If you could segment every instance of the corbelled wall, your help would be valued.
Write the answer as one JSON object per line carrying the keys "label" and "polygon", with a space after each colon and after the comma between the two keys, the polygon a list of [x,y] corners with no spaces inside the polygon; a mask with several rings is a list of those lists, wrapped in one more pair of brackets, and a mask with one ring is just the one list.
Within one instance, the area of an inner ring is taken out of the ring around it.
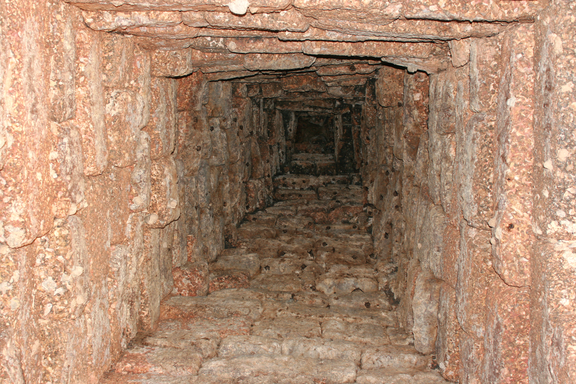
{"label": "corbelled wall", "polygon": [[[247,55],[239,69],[222,53],[193,56],[190,50],[147,51],[132,38],[89,30],[77,9],[59,1],[12,0],[0,3],[0,192],[0,348],[2,359],[1,380],[18,383],[95,382],[138,331],[153,328],[159,313],[160,300],[173,290],[173,277],[190,262],[198,271],[194,294],[206,293],[210,284],[206,264],[235,239],[236,226],[246,214],[270,203],[273,176],[280,171],[290,148],[284,125],[294,124],[292,103],[274,101],[276,97],[323,90],[316,75],[293,76],[269,82],[226,82],[255,66],[264,70],[268,59]],[[396,278],[387,283],[399,302],[401,323],[414,331],[416,348],[425,353],[435,351],[444,377],[464,383],[572,383],[576,374],[575,327],[576,258],[574,140],[575,5],[569,0],[551,0],[533,23],[491,26],[483,36],[449,41],[451,63],[426,67],[432,74],[389,67],[381,68],[375,80],[368,80],[360,128],[352,131],[354,159],[361,170],[369,202],[377,209],[373,230],[378,259],[391,262],[384,268],[397,268]],[[342,53],[343,45],[306,43],[306,52]],[[336,111],[339,123],[358,127],[358,110]],[[351,87],[329,86],[332,95],[357,97],[356,83]],[[195,72],[199,63],[208,68],[211,64],[234,72]],[[450,15],[458,15],[460,2],[449,2]],[[299,54],[297,68],[307,65],[311,57]],[[355,54],[370,52],[369,46],[355,44]],[[279,57],[274,65],[294,65]]]}

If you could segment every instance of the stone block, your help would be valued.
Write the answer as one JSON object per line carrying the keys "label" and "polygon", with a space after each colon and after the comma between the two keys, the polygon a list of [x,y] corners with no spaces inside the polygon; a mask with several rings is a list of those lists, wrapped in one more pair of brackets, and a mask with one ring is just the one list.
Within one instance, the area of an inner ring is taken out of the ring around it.
{"label": "stone block", "polygon": [[370,348],[364,351],[361,362],[361,369],[368,369],[381,368],[392,369],[396,369],[400,370],[405,369],[421,369],[426,367],[430,362],[430,357],[421,355],[411,346],[381,346],[374,348]]}
{"label": "stone block", "polygon": [[176,108],[176,80],[163,78],[153,78],[151,84],[150,119],[147,125],[142,129],[150,135],[150,155],[153,161],[169,155],[174,151],[175,143],[177,119]]}
{"label": "stone block", "polygon": [[414,346],[416,350],[423,354],[429,354],[435,351],[436,341],[439,326],[438,321],[438,313],[440,293],[441,281],[435,278],[433,274],[428,270],[424,270],[417,276],[414,290],[414,294],[412,300],[412,307],[414,319],[414,323],[412,329],[414,336]]}
{"label": "stone block", "polygon": [[468,226],[463,222],[461,226],[460,253],[457,261],[458,277],[456,288],[456,308],[458,320],[463,330],[477,339],[484,337],[486,314],[486,301],[489,287],[494,284],[497,278],[490,265],[490,250],[489,246],[490,232],[476,229]]}
{"label": "stone block", "polygon": [[151,75],[159,77],[181,77],[189,75],[198,69],[193,65],[192,58],[192,49],[182,49],[180,50],[171,51],[157,50],[153,51],[151,59],[152,64],[151,69]]}
{"label": "stone block", "polygon": [[534,145],[535,136],[533,131],[534,109],[534,33],[532,27],[524,26],[508,32],[503,43],[502,56],[506,58],[502,63],[506,81],[499,93],[496,132],[495,168],[494,175],[495,213],[489,224],[492,228],[492,251],[494,268],[506,283],[516,286],[523,286],[530,283],[530,266],[531,244],[535,241],[531,218],[533,202],[533,195]]}
{"label": "stone block", "polygon": [[202,363],[202,355],[194,348],[170,348],[150,346],[143,346],[130,349],[126,351],[120,360],[115,364],[114,369],[117,373],[134,373],[138,374],[147,373],[163,374],[184,375],[196,374]]}
{"label": "stone block", "polygon": [[438,334],[436,346],[437,361],[443,377],[450,381],[458,381],[460,373],[461,363],[460,358],[461,329],[456,316],[456,293],[454,288],[443,282],[440,289],[438,317]]}
{"label": "stone block", "polygon": [[248,14],[241,18],[227,12],[223,13],[210,12],[204,14],[205,18],[212,27],[222,28],[247,29],[278,31],[282,31],[303,32],[307,30],[309,26],[309,20],[293,8],[276,13],[266,14]]}
{"label": "stone block", "polygon": [[174,268],[172,271],[174,286],[172,293],[183,296],[204,296],[208,294],[209,288],[209,274],[207,264],[200,262],[193,263],[189,262],[182,266]]}
{"label": "stone block", "polygon": [[106,31],[108,32],[120,30],[131,27],[146,27],[159,28],[175,26],[182,22],[182,17],[179,12],[143,11],[126,12],[96,11],[84,11],[82,14],[84,22],[92,29],[98,31]]}
{"label": "stone block", "polygon": [[529,335],[530,325],[526,320],[529,316],[530,310],[529,288],[518,288],[509,286],[501,280],[497,279],[495,283],[490,286],[487,298],[487,307],[486,330],[484,341],[484,362],[482,376],[483,381],[490,382],[515,383],[528,383],[528,364],[530,345]]}
{"label": "stone block", "polygon": [[120,167],[124,167],[132,165],[136,162],[136,148],[140,139],[140,131],[143,127],[144,119],[144,102],[141,96],[134,92],[126,90],[113,90],[106,93],[105,122],[107,131],[108,139],[109,161],[115,166]]}
{"label": "stone block", "polygon": [[102,39],[100,35],[95,32],[80,27],[80,23],[76,23],[76,50],[76,65],[75,86],[76,112],[74,121],[80,131],[82,142],[84,173],[88,176],[101,174],[107,165],[108,159],[108,151],[105,118],[105,94],[102,83],[102,68],[101,49]]}
{"label": "stone block", "polygon": [[209,284],[209,292],[211,293],[218,290],[236,288],[250,288],[249,275],[244,272],[234,271],[225,273],[223,272],[211,274]]}
{"label": "stone block", "polygon": [[225,40],[225,46],[230,52],[237,53],[260,53],[277,54],[298,53],[302,52],[302,42],[293,42],[281,41],[276,38],[230,38]]}
{"label": "stone block", "polygon": [[348,322],[344,320],[336,319],[330,319],[322,323],[322,338],[329,340],[334,340],[365,344],[375,346],[381,346],[390,344],[390,339],[385,330],[384,326],[379,324]]}
{"label": "stone block", "polygon": [[75,77],[76,65],[76,50],[74,24],[73,20],[77,17],[76,13],[72,16],[68,5],[60,3],[51,7],[50,20],[51,29],[47,37],[48,46],[50,50],[50,82],[52,85],[49,90],[50,116],[51,121],[62,122],[74,118],[76,111],[76,81]]}
{"label": "stone block", "polygon": [[178,218],[180,214],[180,206],[177,182],[176,164],[172,158],[168,157],[151,162],[151,195],[146,224],[152,228],[162,228]]}
{"label": "stone block", "polygon": [[244,59],[244,67],[250,71],[265,70],[290,70],[307,68],[313,65],[315,58],[311,56],[296,53],[288,54],[266,54],[255,53],[251,54],[247,54]]}
{"label": "stone block", "polygon": [[177,87],[176,98],[177,96],[177,111],[192,111],[193,109],[198,107],[202,92],[206,84],[202,72],[194,72],[188,76],[182,77],[176,79]]}

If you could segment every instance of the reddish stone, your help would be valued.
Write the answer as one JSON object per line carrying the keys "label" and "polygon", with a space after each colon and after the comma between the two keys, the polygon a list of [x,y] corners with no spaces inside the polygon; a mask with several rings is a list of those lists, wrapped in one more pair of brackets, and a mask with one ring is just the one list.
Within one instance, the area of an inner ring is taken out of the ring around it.
{"label": "reddish stone", "polygon": [[241,272],[236,272],[238,273],[233,273],[217,276],[211,278],[209,284],[209,293],[210,293],[224,289],[237,288],[250,288],[249,275]]}
{"label": "reddish stone", "polygon": [[202,263],[192,263],[188,262],[181,267],[174,268],[172,272],[174,283],[173,293],[184,296],[205,296],[208,292],[208,270],[206,265]]}
{"label": "reddish stone", "polygon": [[530,311],[529,289],[512,287],[507,285],[500,279],[491,285],[487,298],[487,310],[486,333],[484,340],[485,358],[483,377],[483,381],[493,383],[528,383],[528,363],[530,344],[529,334],[530,326],[528,319]]}

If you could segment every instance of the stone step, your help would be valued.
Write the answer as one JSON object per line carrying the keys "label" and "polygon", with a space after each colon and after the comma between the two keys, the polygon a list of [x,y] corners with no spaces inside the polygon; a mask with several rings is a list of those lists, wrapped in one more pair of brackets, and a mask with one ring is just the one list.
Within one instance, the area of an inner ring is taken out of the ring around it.
{"label": "stone step", "polygon": [[261,301],[262,295],[251,290],[243,289],[228,289],[214,292],[207,296],[197,297],[175,296],[169,298],[164,301],[161,306],[161,319],[190,318],[198,317],[212,319],[221,319],[237,317],[247,317],[253,320],[260,318],[262,310],[262,305]]}
{"label": "stone step", "polygon": [[331,360],[344,360],[353,362],[358,366],[361,358],[362,350],[357,344],[345,341],[338,341],[328,340],[316,337],[288,337],[282,339],[251,335],[249,336],[230,336],[222,341],[218,350],[218,357],[225,357],[264,354],[280,354],[314,359]]}
{"label": "stone step", "polygon": [[315,190],[302,190],[286,189],[278,188],[274,193],[274,200],[294,200],[298,201],[311,200],[315,200],[319,198]]}
{"label": "stone step", "polygon": [[258,254],[254,253],[247,253],[245,249],[238,248],[224,249],[214,262],[209,265],[209,269],[213,272],[218,271],[237,271],[244,272],[251,277],[260,272],[260,259]]}
{"label": "stone step", "polygon": [[317,176],[309,175],[304,175],[288,174],[275,177],[273,181],[275,188],[296,189],[303,189],[323,187],[332,184],[342,184],[346,185],[353,184],[355,181],[354,175],[336,175],[332,176],[326,175]]}
{"label": "stone step", "polygon": [[355,383],[357,367],[353,362],[336,360],[323,360],[280,355],[260,354],[260,355],[228,357],[213,359],[205,363],[200,370],[200,376],[216,378],[220,380],[240,379],[246,377],[271,377],[284,379],[286,383],[312,383],[309,379],[334,383]]}
{"label": "stone step", "polygon": [[388,345],[368,349],[364,351],[361,360],[361,369],[391,369],[414,370],[421,370],[425,369],[431,364],[431,360],[430,356],[425,356],[416,351],[413,346],[396,346]]}
{"label": "stone step", "polygon": [[387,369],[373,369],[365,370],[363,369],[358,371],[356,383],[361,384],[448,384],[449,382],[443,379],[441,375],[436,371],[409,370]]}

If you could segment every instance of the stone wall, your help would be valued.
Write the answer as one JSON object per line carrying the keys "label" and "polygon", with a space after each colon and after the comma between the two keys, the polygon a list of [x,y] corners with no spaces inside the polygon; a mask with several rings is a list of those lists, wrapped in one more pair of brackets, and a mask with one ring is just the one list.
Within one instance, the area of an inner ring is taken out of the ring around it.
{"label": "stone wall", "polygon": [[364,110],[363,151],[367,164],[363,173],[364,181],[369,188],[369,202],[378,209],[374,224],[375,243],[380,259],[393,261],[398,269],[396,280],[390,285],[398,301],[401,324],[414,331],[415,347],[424,354],[436,351],[440,368],[447,379],[465,383],[528,382],[531,254],[535,238],[532,225],[532,198],[534,159],[533,109],[534,105],[534,27],[522,24],[492,38],[453,41],[451,45],[452,66],[439,74],[411,73],[392,68],[382,70],[374,85],[367,90],[367,104]]}
{"label": "stone wall", "polygon": [[173,270],[189,261],[205,263],[214,259],[228,240],[233,243],[235,229],[245,213],[264,207],[272,197],[272,177],[280,168],[278,132],[284,132],[273,105],[262,109],[261,100],[249,100],[246,85],[211,81],[200,73],[187,76],[195,69],[178,52],[145,51],[130,38],[87,30],[77,9],[57,0],[44,2],[15,1],[2,5],[0,77],[4,91],[0,109],[2,207],[0,223],[0,348],[3,359],[0,380],[17,383],[50,382],[95,383],[138,331],[152,329],[159,315],[160,300],[173,290]]}
{"label": "stone wall", "polygon": [[576,70],[574,33],[576,33],[576,4],[570,1],[550,0],[550,7],[540,15],[536,28],[535,49],[535,70],[534,169],[533,178],[534,186],[532,223],[536,237],[531,260],[531,266],[530,319],[531,323],[530,336],[530,383],[570,383],[576,376],[576,319],[574,315],[576,304],[576,197],[574,153],[576,146],[576,94],[574,74]]}

